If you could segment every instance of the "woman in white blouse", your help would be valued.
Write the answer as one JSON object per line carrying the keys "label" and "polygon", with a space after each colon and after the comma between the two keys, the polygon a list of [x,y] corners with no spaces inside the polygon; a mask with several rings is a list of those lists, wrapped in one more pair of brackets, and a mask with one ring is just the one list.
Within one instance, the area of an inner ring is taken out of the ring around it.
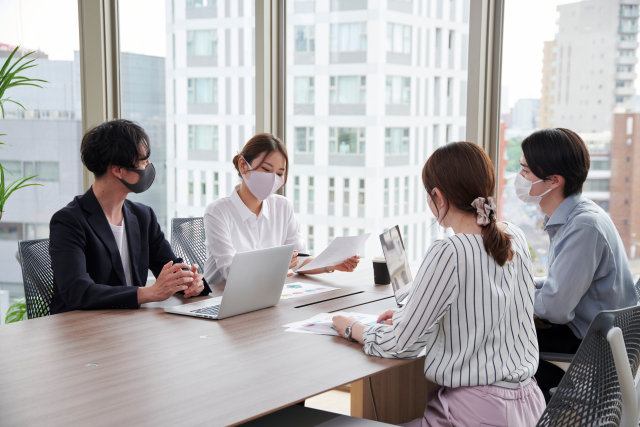
{"label": "woman in white blouse", "polygon": [[400,310],[390,310],[380,316],[377,324],[365,326],[353,318],[334,316],[334,327],[340,335],[364,344],[365,354],[388,358],[416,358],[422,351],[426,352],[424,372],[427,379],[442,386],[428,395],[424,417],[410,422],[406,426],[535,426],[544,409],[545,400],[533,377],[538,367],[539,357],[533,317],[533,297],[534,287],[531,258],[523,232],[513,224],[496,222],[497,207],[490,196],[495,190],[495,178],[493,166],[487,154],[476,144],[460,142],[445,145],[434,152],[423,168],[423,180],[431,209],[440,225],[452,228],[456,235],[432,243],[416,277],[406,303]]}
{"label": "woman in white blouse", "polygon": [[[270,134],[263,133],[254,136],[246,143],[241,152],[234,157],[233,163],[243,181],[235,188],[230,196],[218,199],[209,204],[205,210],[204,219],[207,253],[204,271],[204,275],[208,283],[218,283],[226,280],[235,253],[292,244],[296,245],[290,267],[295,273],[311,260],[311,257],[298,257],[298,253],[307,255],[307,246],[299,232],[299,224],[289,200],[279,195],[272,194],[286,183],[289,165],[286,147],[278,138]],[[361,256],[357,255],[338,265],[304,272],[306,274],[331,273],[337,270],[351,273],[358,265]]]}

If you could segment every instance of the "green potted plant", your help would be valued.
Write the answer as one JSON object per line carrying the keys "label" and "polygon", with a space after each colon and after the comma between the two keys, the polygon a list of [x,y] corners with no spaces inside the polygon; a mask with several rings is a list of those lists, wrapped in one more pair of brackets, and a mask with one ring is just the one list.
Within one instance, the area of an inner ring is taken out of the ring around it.
{"label": "green potted plant", "polygon": [[[3,120],[5,116],[4,103],[10,102],[15,104],[26,110],[23,105],[9,97],[5,98],[5,92],[12,87],[21,86],[33,86],[42,88],[37,82],[47,83],[45,80],[37,79],[33,79],[21,75],[22,72],[38,65],[33,63],[35,59],[26,60],[28,56],[35,52],[30,52],[11,63],[14,56],[18,51],[21,46],[17,46],[12,52],[0,70],[0,109]],[[26,182],[32,179],[37,175],[30,175],[26,177],[20,178],[6,185],[5,180],[4,171],[9,171],[0,164],[0,220],[4,211],[4,206],[8,198],[17,190],[30,186],[38,186],[42,184],[28,183]],[[0,134],[0,136],[6,136],[6,134]],[[1,146],[5,143],[0,143]]]}
{"label": "green potted plant", "polygon": [[[0,70],[0,110],[3,120],[5,116],[4,103],[13,103],[26,110],[24,106],[18,102],[8,97],[5,98],[5,92],[12,87],[21,86],[33,86],[43,88],[37,82],[46,83],[46,81],[39,79],[32,79],[21,75],[22,72],[38,65],[33,63],[35,59],[27,60],[27,57],[35,52],[30,52],[11,63],[14,56],[18,51],[20,46],[18,46],[12,52]],[[1,219],[7,199],[16,191],[29,186],[41,185],[42,184],[26,183],[37,175],[31,175],[17,179],[7,185],[5,181],[5,176],[4,171],[10,172],[0,164],[0,219]],[[9,308],[6,316],[5,323],[11,323],[26,319],[26,302],[24,298],[15,301]],[[6,136],[6,134],[0,134],[0,136]],[[0,145],[5,145],[1,141]]]}

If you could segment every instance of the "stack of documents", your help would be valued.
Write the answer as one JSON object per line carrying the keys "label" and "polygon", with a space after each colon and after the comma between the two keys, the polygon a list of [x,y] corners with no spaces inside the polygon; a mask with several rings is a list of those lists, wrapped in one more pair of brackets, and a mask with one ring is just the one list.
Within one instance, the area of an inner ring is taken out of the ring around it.
{"label": "stack of documents", "polygon": [[286,284],[283,289],[281,299],[288,299],[300,297],[313,294],[327,292],[332,291],[340,289],[338,288],[321,285],[311,284],[313,283],[293,282],[295,283]]}
{"label": "stack of documents", "polygon": [[378,315],[372,315],[349,312],[337,312],[333,313],[322,313],[303,321],[290,323],[284,326],[287,332],[309,333],[314,334],[340,336],[332,327],[333,322],[332,318],[339,315],[349,317],[354,317],[367,326],[377,324]]}

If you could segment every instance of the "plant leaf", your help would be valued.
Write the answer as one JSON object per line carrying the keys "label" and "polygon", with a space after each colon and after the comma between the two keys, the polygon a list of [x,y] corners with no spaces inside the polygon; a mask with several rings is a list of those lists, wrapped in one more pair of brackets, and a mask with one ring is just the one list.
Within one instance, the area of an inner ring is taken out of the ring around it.
{"label": "plant leaf", "polygon": [[21,86],[33,86],[41,88],[43,87],[35,83],[48,83],[47,81],[40,79],[32,79],[18,74],[28,69],[39,65],[33,63],[37,58],[27,58],[34,53],[33,51],[26,54],[16,60],[15,62],[11,63],[12,59],[21,46],[17,46],[12,52],[0,70],[0,108],[2,111],[2,117],[5,118],[5,112],[3,106],[3,102],[12,102],[17,104],[26,110],[22,105],[9,99],[2,99],[6,90],[12,87]]}
{"label": "plant leaf", "polygon": [[43,186],[42,184],[34,183],[26,184],[24,183],[36,177],[38,175],[31,175],[14,181],[5,188],[4,187],[4,172],[5,168],[0,165],[1,170],[0,201],[0,211],[4,210],[4,206],[8,198],[16,191],[23,188],[31,186]]}
{"label": "plant leaf", "polygon": [[27,319],[27,313],[26,300],[27,299],[23,298],[19,300],[14,300],[13,304],[9,308],[6,315],[5,320],[5,324],[13,323]]}
{"label": "plant leaf", "polygon": [[8,98],[4,100],[0,100],[0,102],[10,102],[19,105],[21,107],[26,111],[26,108],[21,104],[16,101],[12,100]]}
{"label": "plant leaf", "polygon": [[13,57],[20,47],[20,45],[18,45],[12,52],[4,64],[2,68],[1,70],[0,68],[0,76],[4,75],[5,73],[6,68],[8,67],[11,61],[12,57]]}

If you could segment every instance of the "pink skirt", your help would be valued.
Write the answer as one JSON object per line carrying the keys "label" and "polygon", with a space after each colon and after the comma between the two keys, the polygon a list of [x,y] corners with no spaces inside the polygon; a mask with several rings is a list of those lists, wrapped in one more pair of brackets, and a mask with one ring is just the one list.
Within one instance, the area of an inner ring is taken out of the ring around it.
{"label": "pink skirt", "polygon": [[546,406],[543,395],[533,377],[528,384],[517,389],[511,389],[495,386],[482,386],[451,388],[444,387],[431,391],[427,397],[427,406],[423,418],[414,420],[404,425],[406,427],[522,427],[535,426],[542,414]]}

